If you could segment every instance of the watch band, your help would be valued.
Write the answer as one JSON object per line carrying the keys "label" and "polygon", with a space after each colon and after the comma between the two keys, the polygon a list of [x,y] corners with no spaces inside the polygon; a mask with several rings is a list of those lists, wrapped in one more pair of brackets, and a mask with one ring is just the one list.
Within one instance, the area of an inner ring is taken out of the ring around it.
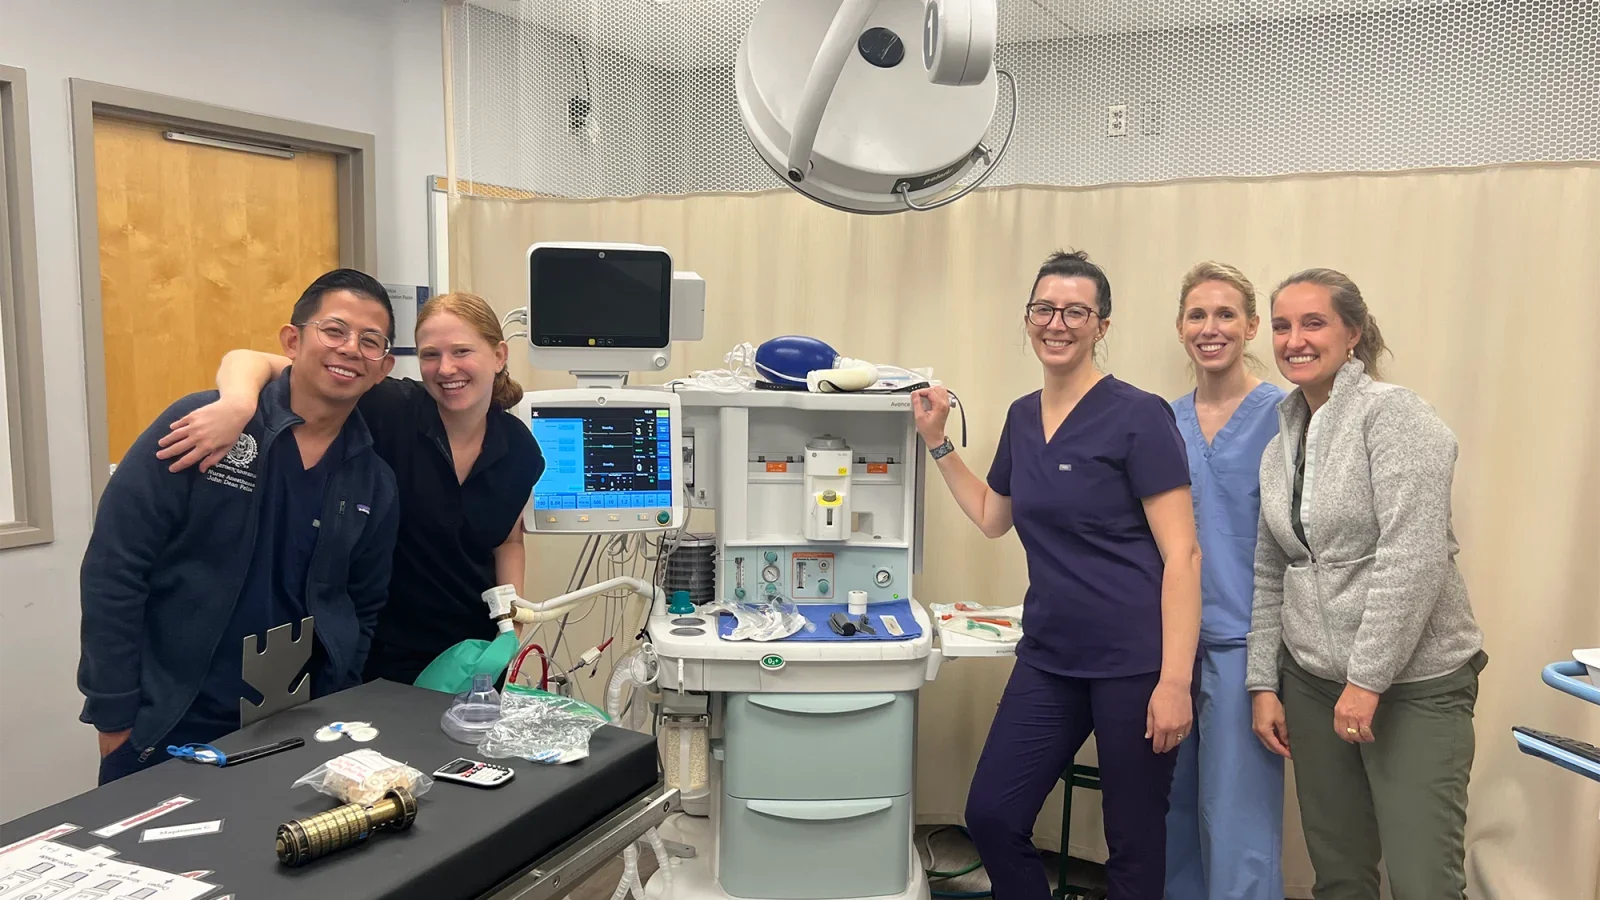
{"label": "watch band", "polygon": [[930,448],[930,454],[934,460],[938,460],[953,452],[955,448],[949,438],[947,437],[940,445]]}

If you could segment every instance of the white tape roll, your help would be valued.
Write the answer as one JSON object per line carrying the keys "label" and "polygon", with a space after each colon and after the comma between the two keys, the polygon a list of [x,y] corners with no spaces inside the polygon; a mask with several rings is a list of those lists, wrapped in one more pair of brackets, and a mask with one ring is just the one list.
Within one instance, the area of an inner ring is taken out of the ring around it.
{"label": "white tape roll", "polygon": [[867,592],[860,590],[852,590],[848,592],[848,612],[852,615],[860,615],[865,614],[867,606]]}

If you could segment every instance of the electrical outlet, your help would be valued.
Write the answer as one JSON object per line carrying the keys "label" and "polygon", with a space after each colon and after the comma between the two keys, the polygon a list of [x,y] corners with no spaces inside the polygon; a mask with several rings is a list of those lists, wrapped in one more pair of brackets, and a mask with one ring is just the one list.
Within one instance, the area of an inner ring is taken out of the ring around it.
{"label": "electrical outlet", "polygon": [[1142,133],[1149,135],[1160,134],[1162,130],[1164,109],[1164,102],[1159,100],[1145,101],[1142,107]]}
{"label": "electrical outlet", "polygon": [[1127,132],[1127,106],[1122,104],[1108,106],[1107,135],[1111,137],[1124,136]]}

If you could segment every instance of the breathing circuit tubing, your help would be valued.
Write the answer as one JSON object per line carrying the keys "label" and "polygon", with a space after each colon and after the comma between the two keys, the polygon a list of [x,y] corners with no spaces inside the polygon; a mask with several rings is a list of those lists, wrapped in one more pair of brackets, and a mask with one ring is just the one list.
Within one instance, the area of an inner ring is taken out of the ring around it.
{"label": "breathing circuit tubing", "polygon": [[[658,665],[653,647],[648,643],[616,662],[607,686],[605,711],[615,724],[635,730],[644,730],[634,724],[636,719],[646,719],[638,725],[648,725],[648,715],[640,716],[640,710],[647,710],[649,704],[640,704],[637,697],[631,697],[627,708],[628,722],[623,722],[622,689],[630,682],[635,685],[635,694],[657,683]],[[610,900],[622,900],[631,892],[635,900],[644,900],[644,889],[638,870],[638,843],[633,841],[623,851],[624,873]],[[672,883],[672,870],[664,842],[656,828],[650,828],[643,837],[655,854],[658,870],[664,883],[664,895],[669,895]]]}

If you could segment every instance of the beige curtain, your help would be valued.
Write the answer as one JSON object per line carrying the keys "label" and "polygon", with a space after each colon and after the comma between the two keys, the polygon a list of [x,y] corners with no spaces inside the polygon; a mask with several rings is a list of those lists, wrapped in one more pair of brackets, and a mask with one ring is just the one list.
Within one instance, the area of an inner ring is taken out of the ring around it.
{"label": "beige curtain", "polygon": [[[676,348],[672,375],[719,367],[728,348],[785,333],[814,334],[847,355],[909,366],[929,366],[965,400],[969,433],[965,456],[980,473],[987,467],[1007,403],[1039,385],[1038,367],[1023,339],[1020,311],[1038,263],[1059,246],[1086,249],[1110,274],[1115,301],[1106,367],[1118,377],[1171,398],[1187,390],[1187,365],[1174,331],[1179,277],[1196,260],[1219,259],[1242,267],[1265,293],[1289,272],[1312,265],[1337,267],[1362,285],[1394,353],[1385,377],[1418,391],[1435,405],[1460,439],[1454,512],[1465,573],[1492,659],[1482,681],[1468,839],[1470,897],[1503,900],[1600,900],[1600,786],[1518,752],[1509,729],[1522,723],[1600,743],[1600,710],[1541,685],[1539,669],[1574,649],[1600,645],[1600,375],[1600,166],[1528,167],[1067,189],[1021,188],[981,191],[936,213],[875,217],[841,215],[788,192],[585,201],[457,199],[450,215],[455,287],[485,294],[502,312],[525,302],[524,250],[536,240],[620,240],[662,245],[708,282],[706,339]],[[959,660],[923,691],[917,809],[923,822],[955,822],[1009,663]],[[1026,584],[1023,555],[1014,536],[988,542],[969,525],[936,479],[927,492],[926,566],[916,591],[923,602],[1015,603]],[[572,543],[531,540],[530,593],[558,594],[572,568]],[[1308,897],[1311,880],[1291,787],[1286,818],[1286,874],[1291,896]],[[1096,797],[1080,792],[1069,841],[1074,855],[1104,859]],[[1038,843],[1054,848],[1060,837],[1059,789],[1038,821]],[[565,374],[530,374],[519,356],[514,372],[533,388],[571,383]],[[1254,352],[1271,367],[1270,329],[1262,327]]]}

